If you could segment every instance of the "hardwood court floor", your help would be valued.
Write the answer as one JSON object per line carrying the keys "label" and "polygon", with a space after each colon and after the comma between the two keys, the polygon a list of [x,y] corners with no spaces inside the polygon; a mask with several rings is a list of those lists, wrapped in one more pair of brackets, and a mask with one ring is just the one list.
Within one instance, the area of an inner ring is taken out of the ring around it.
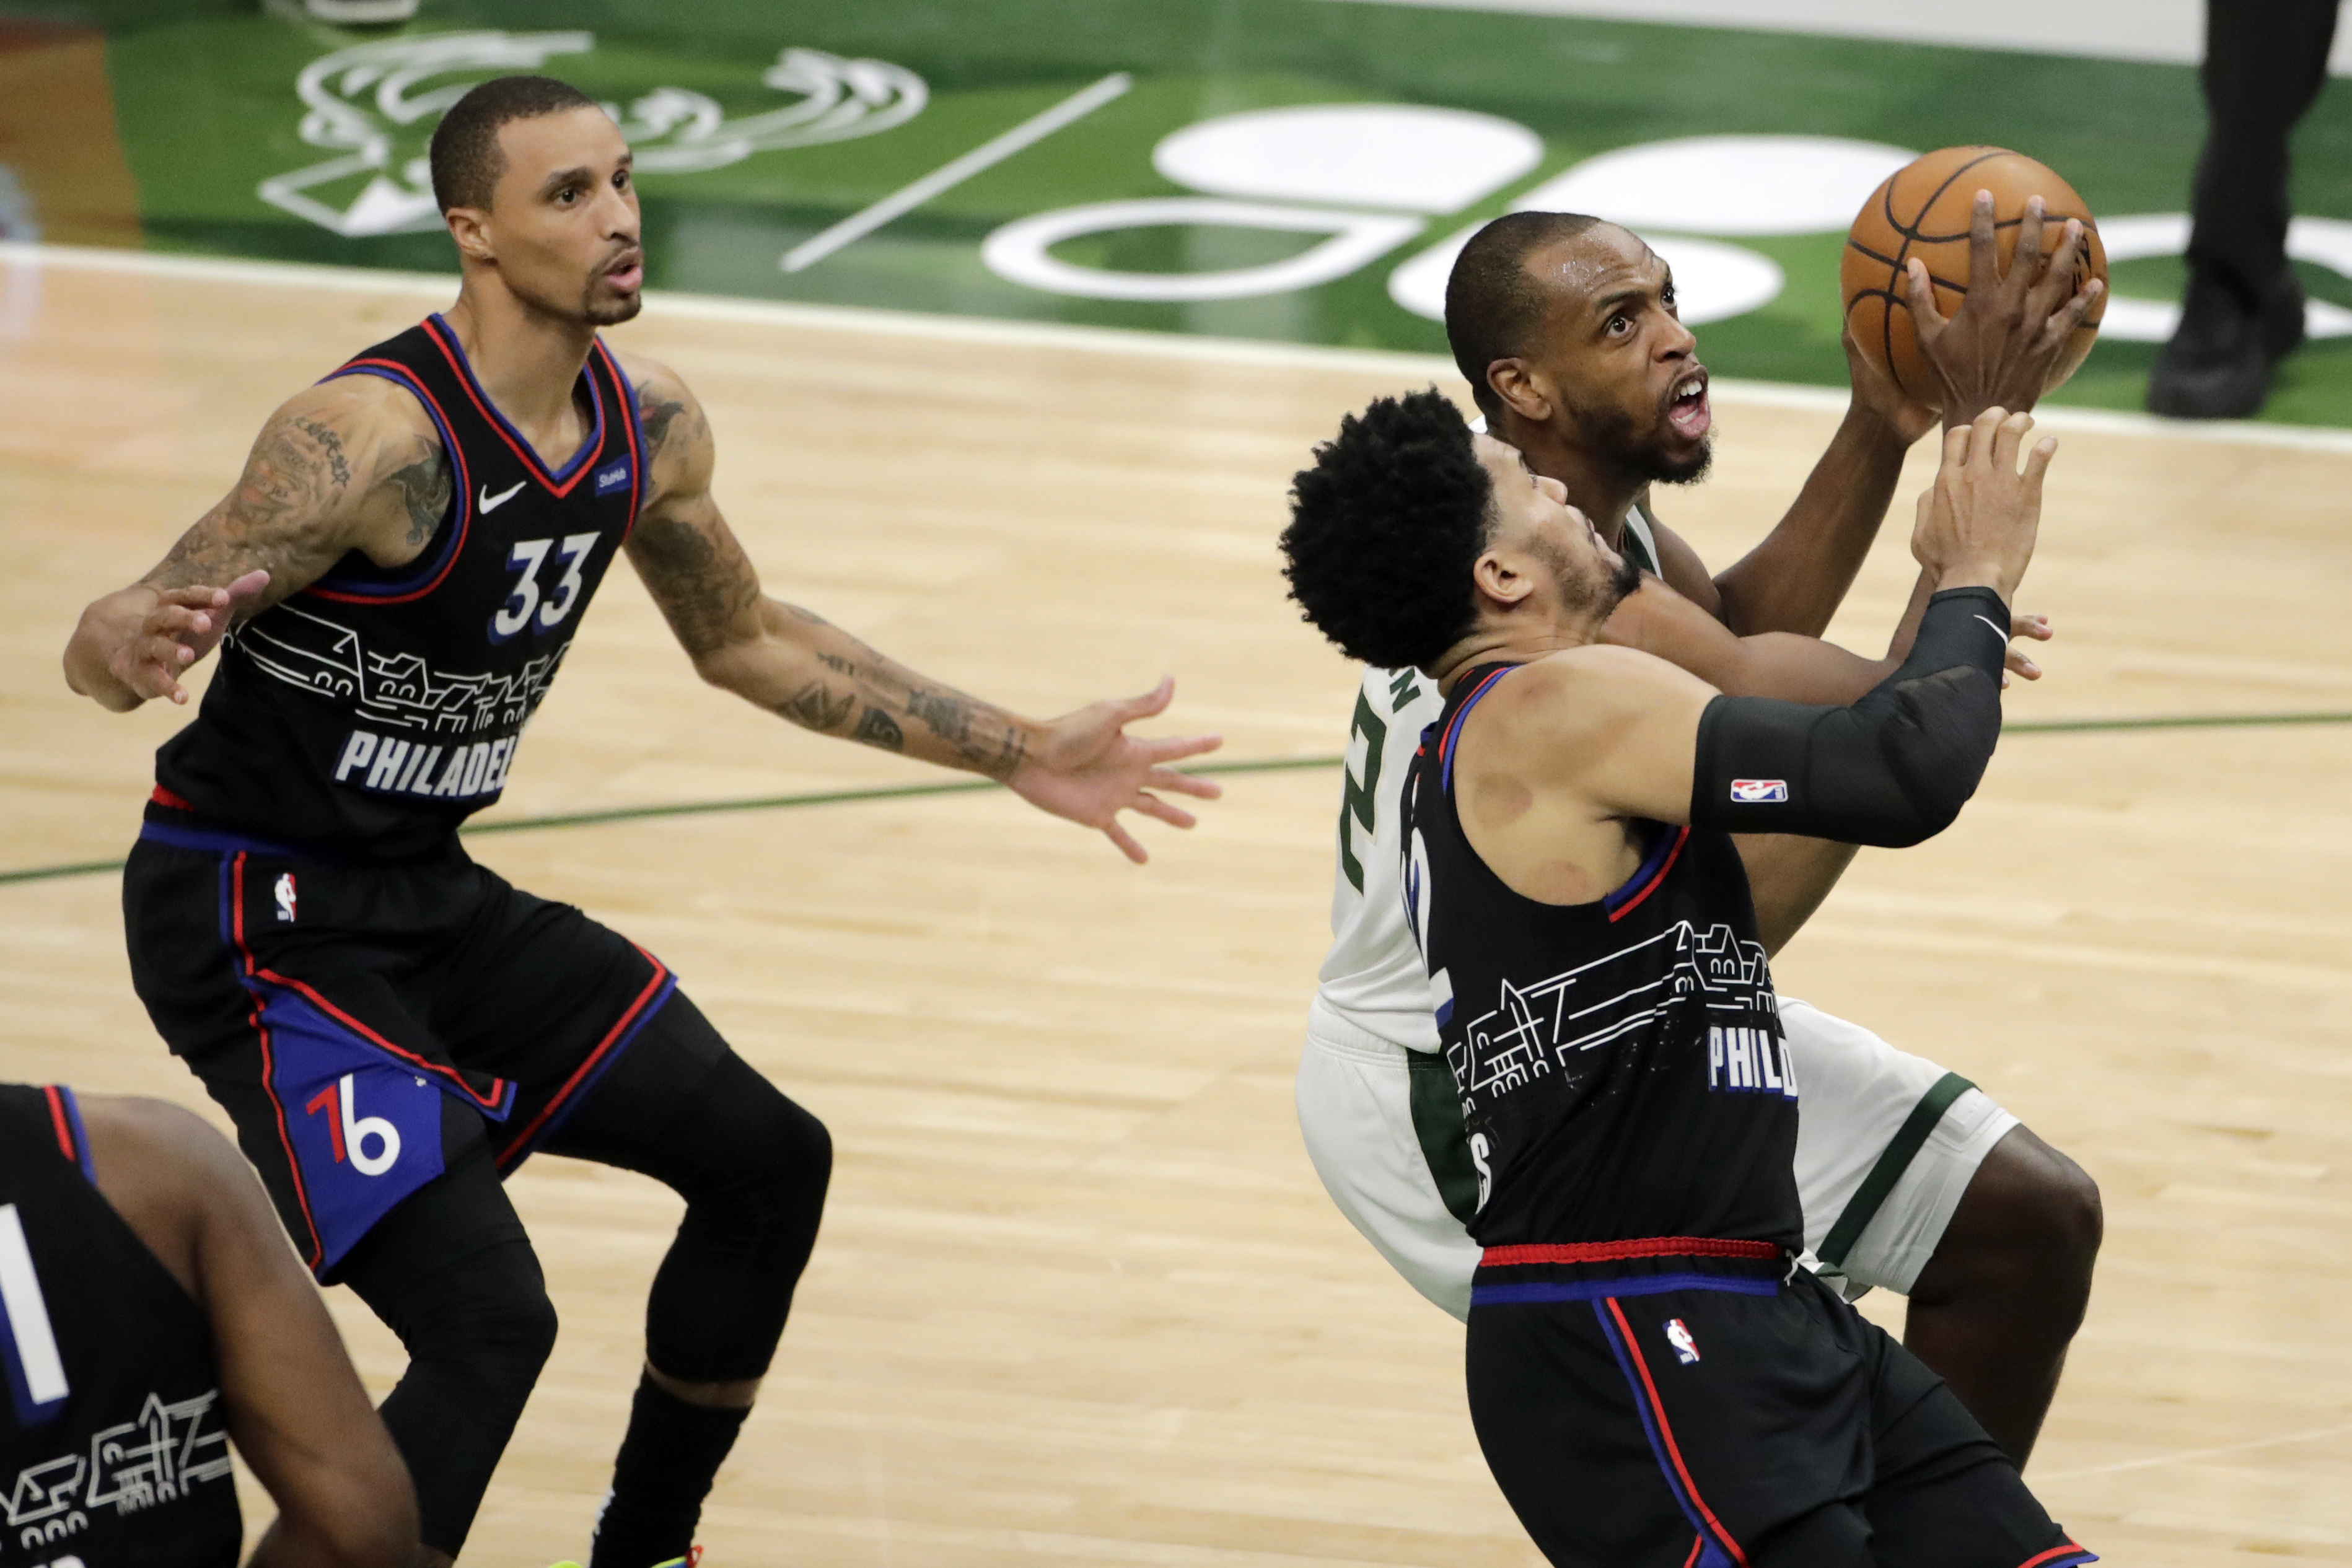
{"label": "hardwood court floor", "polygon": [[[660,952],[743,1053],[831,1124],[840,1156],[825,1230],[766,1395],[720,1482],[703,1531],[713,1565],[1518,1565],[1537,1561],[1484,1472],[1462,1407],[1459,1329],[1395,1281],[1324,1199],[1297,1141],[1289,1084],[1322,933],[1338,779],[1329,768],[1242,775],[1191,837],[1148,829],[1149,869],[997,792],[519,832],[474,844],[517,882],[583,904]],[[1963,822],[1920,851],[1868,855],[1779,967],[1784,986],[1977,1079],[2103,1182],[2110,1227],[2097,1295],[2032,1474],[2054,1511],[2112,1563],[2352,1562],[2352,727],[2012,734]],[[1329,755],[1340,747],[1354,675],[1285,610],[1272,552],[1286,476],[1344,409],[1429,372],[1392,361],[1147,351],[663,306],[615,337],[686,371],[719,430],[721,497],[773,585],[940,677],[1033,712],[1180,676],[1175,726],[1220,728],[1238,760]],[[0,263],[0,559],[17,607],[0,625],[0,868],[108,859],[126,847],[171,711],[111,719],[64,693],[55,659],[80,603],[141,570],[226,486],[256,424],[278,397],[443,299],[437,294]],[[2011,719],[2352,710],[2350,451],[2067,426],[2026,605],[2059,621],[2047,681],[2013,697]],[[536,727],[501,816],[851,788],[922,778],[900,760],[808,737],[697,685],[632,578],[617,573]],[[638,1178],[545,1158],[515,1179],[564,1320],[563,1337],[493,1490],[467,1562],[524,1568],[581,1552],[635,1374],[642,1296],[677,1206]],[[205,1104],[129,993],[110,876],[0,885],[0,1073]],[[1820,408],[1726,392],[1717,477],[1664,508],[1719,564],[1776,517],[1832,423]],[[1875,647],[1910,578],[1900,526],[1873,559],[1839,631]],[[397,1346],[339,1291],[336,1314],[373,1386],[396,1375]]]}

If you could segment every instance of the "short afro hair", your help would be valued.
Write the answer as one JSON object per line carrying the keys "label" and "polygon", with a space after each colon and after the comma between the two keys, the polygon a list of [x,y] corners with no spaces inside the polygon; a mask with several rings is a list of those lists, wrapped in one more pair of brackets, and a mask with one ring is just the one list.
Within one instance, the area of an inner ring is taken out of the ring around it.
{"label": "short afro hair", "polygon": [[488,209],[505,164],[499,144],[499,131],[509,122],[570,111],[580,107],[601,108],[596,99],[563,81],[542,76],[508,76],[487,80],[471,89],[444,114],[430,141],[429,164],[436,202],[444,214],[457,206]]}
{"label": "short afro hair", "polygon": [[1307,619],[1350,658],[1387,669],[1430,665],[1475,626],[1476,612],[1471,570],[1493,533],[1493,486],[1461,412],[1434,388],[1374,402],[1360,414],[1344,418],[1338,438],[1317,448],[1315,465],[1294,476],[1291,519],[1280,539],[1292,595]]}
{"label": "short afro hair", "polygon": [[1469,382],[1479,408],[1491,419],[1500,413],[1500,402],[1487,382],[1487,369],[1497,360],[1522,356],[1541,327],[1548,298],[1540,284],[1528,273],[1527,257],[1540,246],[1582,235],[1603,220],[1587,214],[1519,211],[1494,220],[1479,230],[1460,251],[1448,278],[1444,304],[1445,329],[1457,367]]}

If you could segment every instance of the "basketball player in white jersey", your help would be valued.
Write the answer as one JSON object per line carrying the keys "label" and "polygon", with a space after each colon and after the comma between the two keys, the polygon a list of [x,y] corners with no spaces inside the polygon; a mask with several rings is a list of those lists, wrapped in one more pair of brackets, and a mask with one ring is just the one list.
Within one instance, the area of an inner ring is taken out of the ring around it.
{"label": "basketball player in white jersey", "polygon": [[[1718,579],[1648,512],[1648,485],[1696,480],[1709,460],[1706,374],[1675,309],[1671,274],[1644,244],[1620,227],[1567,214],[1526,213],[1496,220],[1465,246],[1448,287],[1448,335],[1492,433],[1517,445],[1645,576],[1603,633],[1677,662],[1727,693],[1836,704],[1853,700],[1899,664],[1934,583],[1924,579],[1885,662],[1866,660],[1817,640],[1877,533],[1907,447],[1936,421],[1853,354],[1856,392],[1850,416],[1773,536]],[[2031,1450],[2085,1305],[2101,1228],[2096,1188],[2086,1175],[1964,1078],[1786,996],[1781,1015],[1802,1099],[1796,1166],[1811,1260],[1851,1296],[1879,1286],[1910,1297],[1906,1341],[2021,1465]],[[1416,671],[1367,670],[1349,725],[1329,952],[1321,969],[1297,1092],[1308,1154],[1340,1210],[1423,1295],[1465,1320],[1479,1249],[1465,1232],[1484,1170],[1463,1121],[1400,894],[1399,797],[1422,731],[1443,706],[1434,685]],[[1992,252],[1990,204],[1980,204],[1976,262],[1962,314],[1921,332],[1945,380],[1945,417],[1965,423],[1984,406],[2031,407],[2057,346],[2099,294],[2074,283],[2079,235],[2071,225],[2045,261],[2037,214],[2005,279]],[[1765,942],[1777,950],[1824,897],[1853,850],[1812,841],[1743,839]],[[2047,622],[2019,616],[2021,632],[2046,638]],[[2038,676],[2030,659],[2012,652],[2012,673]]]}

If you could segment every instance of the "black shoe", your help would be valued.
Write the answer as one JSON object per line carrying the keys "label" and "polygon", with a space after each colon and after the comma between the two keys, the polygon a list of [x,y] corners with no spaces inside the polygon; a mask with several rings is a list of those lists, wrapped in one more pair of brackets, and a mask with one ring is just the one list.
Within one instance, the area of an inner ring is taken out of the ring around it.
{"label": "black shoe", "polygon": [[2266,398],[2275,363],[2300,346],[2305,335],[2305,297],[2290,268],[2258,308],[2251,309],[2239,292],[2219,280],[2192,274],[2178,329],[2158,356],[2149,382],[2146,405],[2155,413],[2181,418],[2243,418],[2257,413]]}

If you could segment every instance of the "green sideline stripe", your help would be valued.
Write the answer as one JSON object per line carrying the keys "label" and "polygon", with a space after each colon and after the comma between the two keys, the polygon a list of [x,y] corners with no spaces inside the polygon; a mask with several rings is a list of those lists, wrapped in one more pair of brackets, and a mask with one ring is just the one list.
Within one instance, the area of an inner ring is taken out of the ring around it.
{"label": "green sideline stripe", "polygon": [[[985,791],[1002,788],[991,779],[960,779],[933,783],[877,787],[711,801],[670,803],[519,818],[471,824],[462,830],[467,836],[731,812],[773,810]],[[1198,774],[1249,774],[1330,768],[1343,760],[1335,754],[1306,757],[1205,763],[1184,769]],[[114,859],[0,871],[0,885],[61,879],[121,871],[125,862]]]}
{"label": "green sideline stripe", "polygon": [[[754,811],[976,792],[1000,788],[992,780],[968,779],[698,802],[671,803],[520,818],[472,824],[462,830],[468,835],[512,832],[731,812]],[[2015,722],[2004,727],[2013,733],[2059,733],[2352,724],[2352,712],[2260,714]],[[1335,754],[1202,764],[1187,770],[1205,775],[1264,773],[1338,767],[1343,758]],[[120,871],[124,862],[117,859],[0,871],[0,885],[55,880]]]}

